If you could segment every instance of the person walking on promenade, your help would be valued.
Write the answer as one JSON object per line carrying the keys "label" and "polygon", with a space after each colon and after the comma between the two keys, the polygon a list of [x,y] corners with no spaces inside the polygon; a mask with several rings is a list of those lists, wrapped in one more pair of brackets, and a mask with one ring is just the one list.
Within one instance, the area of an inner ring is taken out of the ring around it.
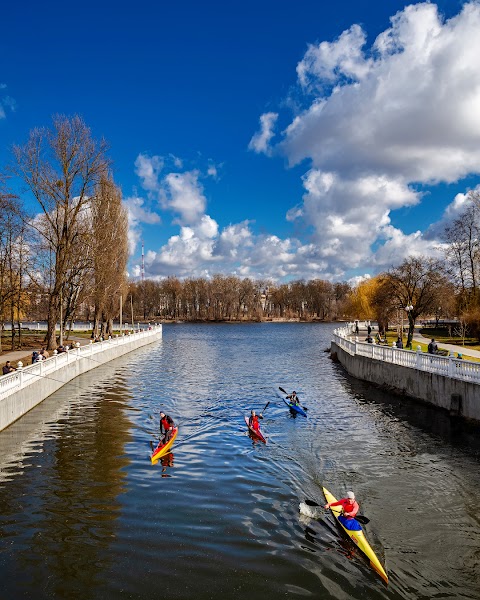
{"label": "person walking on promenade", "polygon": [[438,350],[438,347],[436,343],[434,338],[432,338],[430,343],[428,345],[428,353],[432,354],[436,354]]}

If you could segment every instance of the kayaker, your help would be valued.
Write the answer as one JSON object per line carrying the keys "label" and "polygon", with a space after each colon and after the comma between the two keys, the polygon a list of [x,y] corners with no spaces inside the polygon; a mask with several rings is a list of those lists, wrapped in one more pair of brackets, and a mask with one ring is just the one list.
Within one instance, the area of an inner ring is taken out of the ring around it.
{"label": "kayaker", "polygon": [[163,435],[163,443],[166,444],[171,437],[175,426],[173,419],[162,411],[160,414],[160,434]]}
{"label": "kayaker", "polygon": [[261,430],[260,429],[259,419],[263,419],[263,416],[260,412],[257,416],[255,410],[252,410],[249,419],[249,427],[257,431]]}
{"label": "kayaker", "polygon": [[299,400],[296,394],[296,391],[294,391],[289,395],[287,395],[287,400],[288,400],[294,405],[299,406]]}
{"label": "kayaker", "polygon": [[325,510],[335,506],[341,506],[343,511],[341,515],[338,516],[339,521],[346,527],[350,529],[349,525],[357,514],[359,510],[359,506],[355,499],[355,495],[352,491],[348,491],[346,497],[332,503],[328,503],[324,506]]}

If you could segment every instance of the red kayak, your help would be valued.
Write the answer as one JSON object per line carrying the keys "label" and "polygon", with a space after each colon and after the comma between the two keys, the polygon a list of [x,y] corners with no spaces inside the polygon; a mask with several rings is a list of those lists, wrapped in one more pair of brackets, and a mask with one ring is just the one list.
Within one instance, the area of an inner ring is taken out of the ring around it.
{"label": "red kayak", "polygon": [[267,439],[265,438],[259,428],[258,430],[257,430],[249,426],[249,419],[246,415],[245,418],[245,422],[250,432],[253,435],[257,438],[261,440],[262,442],[267,443]]}
{"label": "red kayak", "polygon": [[154,463],[161,457],[165,455],[170,449],[173,445],[178,433],[178,427],[175,427],[169,440],[165,443],[160,442],[155,450],[151,456],[151,462]]}

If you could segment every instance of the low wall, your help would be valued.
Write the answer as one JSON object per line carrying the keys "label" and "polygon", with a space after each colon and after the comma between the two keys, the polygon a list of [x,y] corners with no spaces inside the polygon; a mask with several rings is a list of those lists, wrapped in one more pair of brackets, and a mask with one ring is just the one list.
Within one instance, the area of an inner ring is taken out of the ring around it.
{"label": "low wall", "polygon": [[426,371],[419,370],[359,355],[352,355],[333,341],[331,347],[331,353],[336,355],[339,361],[349,374],[359,379],[382,386],[395,389],[399,393],[421,400],[447,410],[453,415],[459,416],[480,421],[480,389],[478,384]]}
{"label": "low wall", "polygon": [[71,350],[67,353],[59,354],[39,363],[18,370],[12,374],[0,377],[0,431],[7,427],[67,383],[76,377],[97,367],[145,345],[150,344],[162,338],[162,325],[157,325],[150,330],[116,338],[99,343],[91,344]]}

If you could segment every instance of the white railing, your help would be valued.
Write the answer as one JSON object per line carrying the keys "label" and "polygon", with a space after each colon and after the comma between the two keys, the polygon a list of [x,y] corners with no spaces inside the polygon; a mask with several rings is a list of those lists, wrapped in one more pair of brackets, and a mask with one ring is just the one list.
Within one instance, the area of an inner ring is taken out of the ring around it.
{"label": "white railing", "polygon": [[345,326],[337,329],[333,332],[333,341],[352,356],[357,355],[437,374],[453,378],[480,384],[480,363],[456,358],[452,355],[447,357],[391,347],[361,342],[355,336],[355,325],[350,323]]}
{"label": "white railing", "polygon": [[112,338],[101,342],[93,343],[92,341],[86,345],[69,349],[67,352],[56,354],[43,361],[24,367],[19,368],[10,374],[0,377],[0,399],[27,386],[33,382],[49,375],[65,365],[76,361],[88,359],[93,356],[97,355],[113,347],[123,345],[139,339],[151,336],[157,336],[162,330],[162,324],[158,325],[153,325],[150,329]]}

